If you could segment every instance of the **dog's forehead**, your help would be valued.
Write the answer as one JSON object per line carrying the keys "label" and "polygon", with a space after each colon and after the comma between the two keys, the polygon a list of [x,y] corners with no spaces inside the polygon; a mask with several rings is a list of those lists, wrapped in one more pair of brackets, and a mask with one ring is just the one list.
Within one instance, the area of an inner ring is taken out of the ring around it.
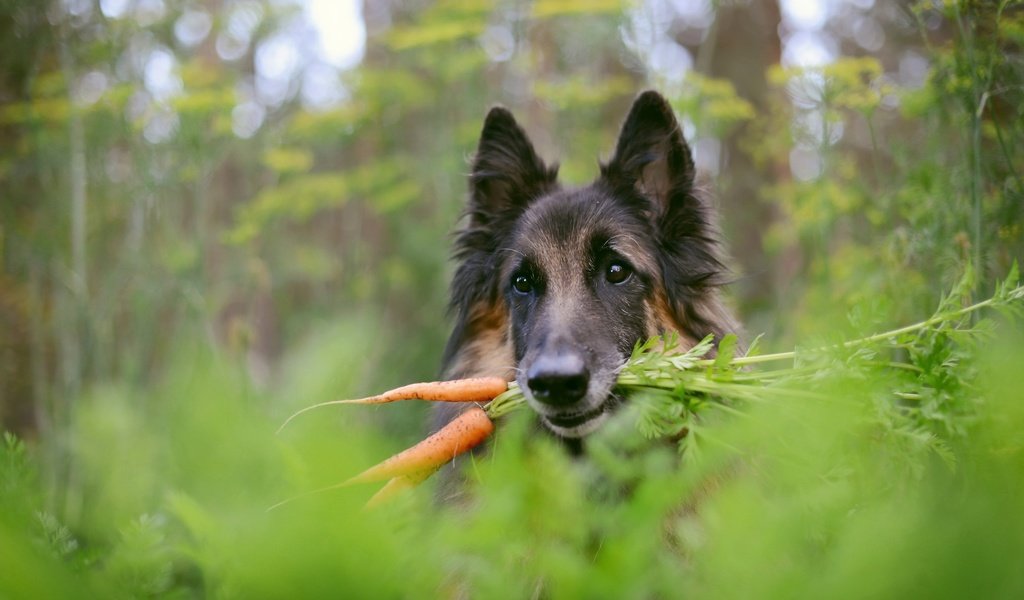
{"label": "dog's forehead", "polygon": [[519,247],[534,254],[551,257],[558,255],[567,255],[578,257],[588,254],[589,244],[594,237],[609,228],[612,224],[606,213],[606,199],[590,188],[579,190],[561,190],[536,200],[522,216],[516,242]]}
{"label": "dog's forehead", "polygon": [[569,269],[576,272],[590,268],[598,247],[607,247],[643,263],[641,244],[643,239],[649,237],[642,218],[618,203],[614,197],[596,186],[573,190],[561,190],[536,200],[521,217],[514,241],[515,249],[545,269]]}

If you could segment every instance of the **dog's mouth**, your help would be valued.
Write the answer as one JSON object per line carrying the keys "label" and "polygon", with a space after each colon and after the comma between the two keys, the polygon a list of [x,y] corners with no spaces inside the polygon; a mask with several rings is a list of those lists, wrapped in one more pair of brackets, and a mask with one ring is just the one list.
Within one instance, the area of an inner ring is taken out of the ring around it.
{"label": "dog's mouth", "polygon": [[609,396],[606,400],[595,407],[580,411],[551,414],[540,414],[541,419],[547,428],[560,437],[574,439],[583,438],[596,430],[606,419],[610,413],[610,408],[613,403],[613,397]]}
{"label": "dog's mouth", "polygon": [[608,418],[622,401],[613,388],[617,370],[604,372],[590,379],[587,393],[580,400],[571,404],[561,405],[539,401],[532,393],[527,381],[518,381],[528,403],[537,415],[544,427],[559,437],[567,439],[577,439],[584,438],[598,429]]}
{"label": "dog's mouth", "polygon": [[605,402],[592,409],[579,412],[573,412],[554,415],[544,415],[544,419],[549,423],[557,427],[564,428],[573,428],[583,424],[599,416],[604,412],[606,403]]}

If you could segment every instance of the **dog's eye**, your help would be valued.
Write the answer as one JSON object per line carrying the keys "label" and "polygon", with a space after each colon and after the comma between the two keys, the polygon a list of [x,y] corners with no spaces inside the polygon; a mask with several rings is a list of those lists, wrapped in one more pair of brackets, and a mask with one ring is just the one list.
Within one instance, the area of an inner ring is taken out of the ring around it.
{"label": "dog's eye", "polygon": [[514,275],[512,279],[512,287],[517,293],[524,294],[530,293],[533,289],[533,284],[529,276],[520,273]]}
{"label": "dog's eye", "polygon": [[607,267],[606,276],[607,281],[613,284],[619,284],[625,282],[631,276],[632,272],[631,268],[627,265],[619,261],[614,261]]}

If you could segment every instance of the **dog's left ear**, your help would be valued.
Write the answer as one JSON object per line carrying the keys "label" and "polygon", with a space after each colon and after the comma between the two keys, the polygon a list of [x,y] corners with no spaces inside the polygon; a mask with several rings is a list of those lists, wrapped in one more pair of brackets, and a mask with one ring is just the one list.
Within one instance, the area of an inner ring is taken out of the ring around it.
{"label": "dog's left ear", "polygon": [[692,157],[670,105],[661,95],[654,91],[646,91],[636,99],[622,128],[614,156],[608,164],[602,167],[602,175],[613,184],[634,186],[639,193],[656,204],[655,209],[662,214],[681,207],[675,205],[685,202],[692,189],[695,172]]}

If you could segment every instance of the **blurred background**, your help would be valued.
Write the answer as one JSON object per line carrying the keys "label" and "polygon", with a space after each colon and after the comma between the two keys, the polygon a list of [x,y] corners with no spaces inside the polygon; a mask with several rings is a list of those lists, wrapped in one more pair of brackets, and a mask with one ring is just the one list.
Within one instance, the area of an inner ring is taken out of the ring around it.
{"label": "blurred background", "polygon": [[[53,498],[73,486],[70,431],[80,405],[94,390],[115,387],[132,410],[150,410],[149,390],[168,377],[169,365],[208,362],[226,365],[250,402],[276,418],[301,405],[435,377],[449,324],[445,319],[449,245],[464,203],[468,165],[485,112],[495,102],[510,107],[548,161],[561,161],[563,181],[586,184],[609,155],[621,120],[638,91],[654,87],[671,99],[719,210],[735,276],[728,293],[752,336],[765,332],[764,344],[782,349],[821,331],[822,318],[877,305],[891,325],[928,315],[942,291],[971,268],[981,297],[1022,253],[1022,122],[1024,18],[1009,4],[853,0],[430,1],[288,0],[1,0],[0,5],[0,426],[42,447]],[[422,410],[373,413],[367,421],[406,441],[423,433]]]}

